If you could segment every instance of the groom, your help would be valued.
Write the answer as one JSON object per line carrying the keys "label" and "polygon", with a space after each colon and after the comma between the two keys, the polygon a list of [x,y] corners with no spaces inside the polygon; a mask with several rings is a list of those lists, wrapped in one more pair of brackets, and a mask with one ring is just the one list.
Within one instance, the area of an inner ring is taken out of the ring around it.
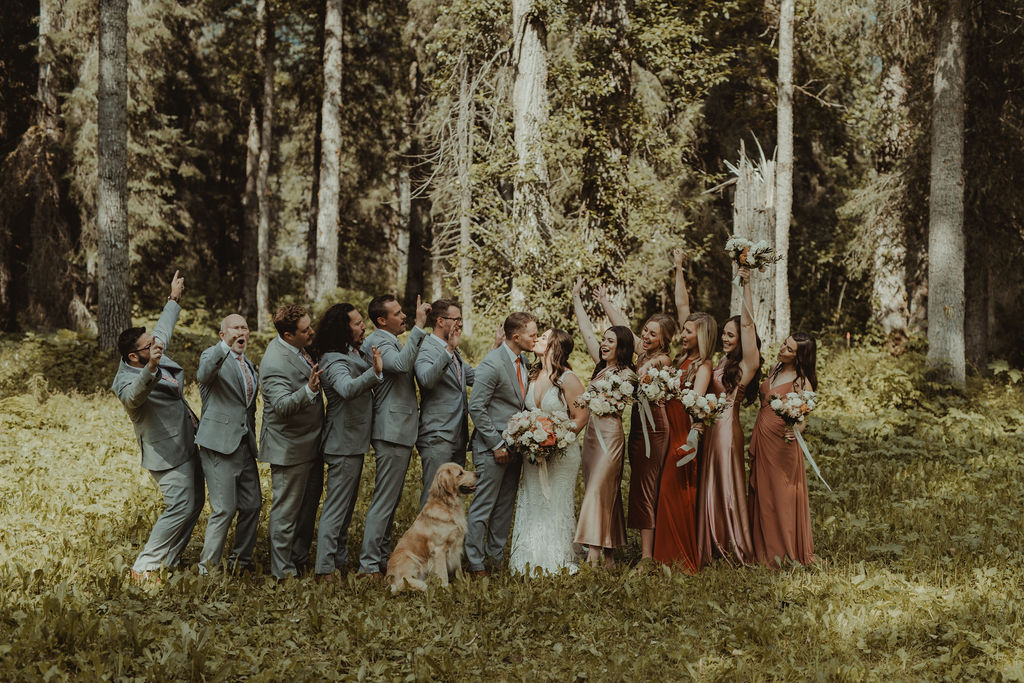
{"label": "groom", "polygon": [[466,541],[466,551],[470,575],[483,576],[488,573],[484,565],[485,558],[490,558],[495,565],[500,564],[511,524],[522,462],[511,456],[501,436],[511,416],[525,408],[525,396],[528,383],[528,367],[524,351],[532,350],[537,340],[537,319],[529,313],[517,312],[508,316],[504,323],[505,341],[487,355],[475,372],[474,388],[469,401],[469,412],[475,426],[471,443],[478,480],[478,487],[468,513]]}

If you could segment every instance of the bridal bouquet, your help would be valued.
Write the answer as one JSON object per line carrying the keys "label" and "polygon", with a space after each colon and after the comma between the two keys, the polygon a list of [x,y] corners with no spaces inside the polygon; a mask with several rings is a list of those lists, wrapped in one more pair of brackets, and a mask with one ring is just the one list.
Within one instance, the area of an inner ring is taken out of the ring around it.
{"label": "bridal bouquet", "polygon": [[574,423],[564,412],[547,413],[537,409],[528,409],[513,415],[502,435],[509,450],[518,454],[531,464],[537,464],[565,454],[567,448],[575,440],[576,435],[572,428]]}
{"label": "bridal bouquet", "polygon": [[635,385],[633,373],[627,371],[612,371],[603,376],[592,381],[587,389],[575,400],[578,406],[587,408],[594,416],[605,416],[622,413],[634,400]]}
{"label": "bridal bouquet", "polygon": [[817,406],[817,394],[813,391],[789,392],[783,396],[775,394],[771,395],[769,404],[773,411],[782,418],[787,425],[791,427],[796,424],[804,421],[806,415],[814,410]]}
{"label": "bridal bouquet", "polygon": [[769,397],[769,405],[776,414],[790,427],[806,459],[815,473],[830,492],[831,488],[824,479],[817,464],[810,453],[799,429],[795,429],[794,426],[805,421],[806,416],[816,408],[818,403],[817,396],[814,391],[807,390],[799,392],[790,392],[782,396],[774,394]]}
{"label": "bridal bouquet", "polygon": [[694,423],[695,423],[688,435],[685,446],[677,450],[682,451],[684,447],[688,449],[687,453],[676,463],[676,467],[682,467],[695,458],[700,434],[696,428],[696,423],[713,424],[724,414],[727,399],[726,394],[702,394],[692,389],[684,389],[678,398]]}
{"label": "bridal bouquet", "polygon": [[669,399],[678,397],[683,390],[682,383],[683,374],[680,369],[669,366],[648,369],[640,379],[637,389],[637,397],[645,399],[649,402],[662,403]]}
{"label": "bridal bouquet", "polygon": [[730,255],[735,263],[740,267],[744,266],[762,271],[769,265],[781,260],[772,247],[767,241],[761,240],[756,243],[744,238],[733,236],[727,241],[725,249]]}

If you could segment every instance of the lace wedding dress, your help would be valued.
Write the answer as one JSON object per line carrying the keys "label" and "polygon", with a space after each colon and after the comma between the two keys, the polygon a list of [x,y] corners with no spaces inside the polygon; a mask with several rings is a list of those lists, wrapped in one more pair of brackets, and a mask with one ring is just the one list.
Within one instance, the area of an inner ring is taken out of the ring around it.
{"label": "lace wedding dress", "polygon": [[[579,443],[575,440],[568,448],[566,454],[549,462],[547,468],[548,479],[550,486],[550,498],[543,494],[538,466],[524,462],[517,497],[509,566],[512,571],[523,574],[538,567],[551,574],[565,568],[571,573],[578,571],[573,543],[576,525],[574,502],[576,482],[581,460]],[[548,388],[538,405],[534,396],[535,383],[527,389],[527,408],[539,407],[544,413],[567,412],[567,406],[556,386]]]}

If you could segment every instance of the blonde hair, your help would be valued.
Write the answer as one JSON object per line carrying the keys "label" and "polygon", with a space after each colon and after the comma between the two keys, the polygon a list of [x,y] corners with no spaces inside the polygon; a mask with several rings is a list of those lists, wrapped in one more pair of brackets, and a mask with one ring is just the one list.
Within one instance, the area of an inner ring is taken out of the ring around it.
{"label": "blonde hair", "polygon": [[[684,382],[692,382],[700,366],[711,359],[717,341],[718,331],[717,322],[710,314],[702,312],[696,312],[687,317],[686,322],[695,322],[697,340],[698,362],[691,364],[684,378]],[[687,356],[684,348],[677,358],[677,365],[681,365]]]}

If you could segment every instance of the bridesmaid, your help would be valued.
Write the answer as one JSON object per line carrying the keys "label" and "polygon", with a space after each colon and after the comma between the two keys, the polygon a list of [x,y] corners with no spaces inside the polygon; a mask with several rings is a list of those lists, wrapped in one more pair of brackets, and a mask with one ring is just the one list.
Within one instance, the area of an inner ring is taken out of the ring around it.
{"label": "bridesmaid", "polygon": [[758,562],[775,569],[785,557],[806,565],[815,561],[814,555],[806,476],[802,454],[792,430],[769,406],[771,394],[784,395],[792,391],[817,390],[816,361],[816,341],[810,334],[798,332],[789,336],[778,352],[778,361],[760,387],[761,407],[754,426],[750,446],[750,514],[755,555]]}
{"label": "bridesmaid", "polygon": [[752,298],[749,284],[750,270],[745,267],[739,269],[743,290],[742,316],[734,316],[725,323],[721,337],[724,356],[713,373],[710,385],[712,393],[727,395],[726,409],[721,418],[708,430],[701,447],[697,520],[697,538],[702,563],[708,563],[712,558],[720,556],[740,564],[751,564],[754,559],[746,494],[744,459],[744,437],[739,418],[740,402],[752,403],[756,399],[762,361],[759,350],[760,346],[752,318]]}
{"label": "bridesmaid", "polygon": [[[671,399],[665,406],[669,431],[668,455],[660,480],[656,517],[653,559],[659,563],[676,566],[688,574],[696,574],[702,564],[697,542],[697,522],[698,460],[695,458],[681,468],[675,466],[676,461],[692,452],[685,444],[691,428],[691,419],[678,399]],[[682,268],[683,254],[681,248],[674,251],[676,271],[676,305],[681,324],[682,348],[677,360],[684,375],[683,382],[702,394],[707,392],[713,369],[711,356],[714,350],[717,334],[717,322],[707,313],[689,313],[689,301]]]}
{"label": "bridesmaid", "polygon": [[[651,421],[638,401],[632,408],[628,448],[631,471],[628,512],[628,528],[641,530],[641,559],[652,558],[654,540],[655,512],[659,480],[668,449],[668,426],[664,405],[648,404]],[[639,336],[634,336],[634,344],[637,348],[637,375],[642,378],[647,370],[670,364],[669,348],[676,331],[676,321],[669,315],[658,313],[650,317],[644,325]],[[597,300],[613,325],[628,327],[628,320],[609,299],[606,288],[602,285],[596,289]]]}
{"label": "bridesmaid", "polygon": [[[590,412],[581,455],[584,484],[584,496],[581,504],[574,542],[588,546],[587,562],[596,567],[603,553],[606,567],[614,567],[613,550],[626,542],[625,526],[621,490],[625,443],[621,414],[598,416]],[[615,370],[632,374],[633,336],[628,327],[615,326],[608,328],[599,343],[580,297],[582,278],[578,278],[573,289],[574,310],[588,351],[597,364],[591,381]],[[598,440],[596,431],[601,431],[602,439]]]}

